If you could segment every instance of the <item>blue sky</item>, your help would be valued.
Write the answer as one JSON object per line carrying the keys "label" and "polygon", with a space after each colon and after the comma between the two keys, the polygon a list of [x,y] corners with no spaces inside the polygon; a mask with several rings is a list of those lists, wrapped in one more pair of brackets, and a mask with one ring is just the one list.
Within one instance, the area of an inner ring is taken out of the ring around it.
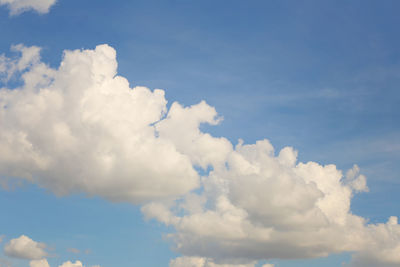
{"label": "blue sky", "polygon": [[[367,178],[369,191],[354,195],[351,204],[351,212],[374,223],[385,223],[390,216],[399,216],[400,161],[400,68],[399,1],[195,1],[179,0],[157,1],[94,1],[58,0],[46,15],[31,11],[11,16],[6,6],[0,6],[0,53],[8,57],[15,57],[9,47],[17,44],[42,47],[41,60],[53,68],[58,68],[64,50],[93,49],[100,44],[107,44],[117,50],[118,74],[129,80],[131,86],[146,86],[152,90],[158,88],[165,90],[168,109],[175,100],[188,107],[204,100],[225,119],[217,126],[201,125],[200,129],[217,137],[225,137],[235,146],[241,137],[247,145],[267,137],[277,151],[286,146],[291,146],[298,150],[298,162],[316,161],[320,164],[334,164],[344,172],[356,164]],[[80,260],[87,266],[168,266],[170,260],[182,254],[170,249],[175,245],[163,237],[175,229],[155,220],[145,220],[140,205],[110,202],[98,195],[87,197],[85,193],[74,193],[59,197],[43,184],[24,182],[0,191],[0,203],[3,217],[0,221],[0,234],[4,235],[3,244],[23,234],[47,245],[50,265],[57,266],[68,260]],[[351,259],[350,253],[346,252],[316,259],[272,259],[267,261],[278,267],[295,266],[337,266]],[[13,262],[16,267],[28,266],[28,261],[9,258],[3,253],[2,258]],[[0,87],[16,87],[20,82],[11,79]],[[79,249],[79,253],[67,252],[71,248]]]}

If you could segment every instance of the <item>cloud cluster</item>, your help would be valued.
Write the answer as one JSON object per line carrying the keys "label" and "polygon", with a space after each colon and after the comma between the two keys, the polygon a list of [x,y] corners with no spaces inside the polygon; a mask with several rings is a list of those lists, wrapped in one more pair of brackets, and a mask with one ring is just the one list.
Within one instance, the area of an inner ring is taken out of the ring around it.
{"label": "cloud cluster", "polygon": [[75,261],[75,263],[74,263],[70,261],[68,261],[59,266],[60,267],[80,267],[84,266],[81,264],[83,263],[79,261]]}
{"label": "cloud cluster", "polygon": [[[229,141],[223,138],[216,138],[198,130],[201,123],[217,124],[215,109],[203,103],[185,109],[178,104],[172,105],[166,118],[155,125],[161,137],[173,141],[179,151],[189,156],[193,164],[206,169],[211,166],[213,170],[202,178],[201,193],[190,193],[174,203],[156,202],[145,205],[141,210],[150,218],[154,218],[168,225],[173,225],[177,232],[168,236],[175,242],[177,250],[185,255],[194,256],[179,258],[171,262],[172,266],[191,262],[195,266],[211,266],[215,262],[225,262],[230,266],[238,266],[237,261],[249,262],[250,267],[254,260],[276,258],[286,259],[323,257],[333,253],[348,251],[356,252],[353,266],[361,259],[373,258],[380,264],[400,264],[400,256],[398,252],[400,244],[400,236],[396,230],[400,228],[393,216],[387,224],[370,225],[361,217],[352,214],[350,210],[351,200],[355,193],[368,192],[366,177],[360,173],[357,164],[344,175],[333,165],[323,166],[314,162],[302,163],[297,162],[297,151],[290,147],[283,148],[276,156],[273,146],[266,140],[262,140],[250,145],[244,145],[241,139],[234,150]],[[373,249],[370,244],[376,244]]]}
{"label": "cloud cluster", "polygon": [[[274,149],[268,140],[262,140],[246,146],[241,140],[236,147],[227,153],[224,163],[216,162],[209,174],[202,178],[202,190],[198,193],[190,193],[174,203],[154,202],[146,205],[141,209],[148,218],[154,218],[175,228],[177,232],[167,235],[176,245],[176,250],[191,257],[179,258],[171,262],[171,266],[180,266],[192,262],[193,266],[208,266],[205,258],[230,266],[237,266],[237,261],[250,263],[256,260],[277,258],[288,259],[325,257],[332,253],[355,252],[352,266],[368,266],[364,263],[374,261],[375,266],[394,266],[400,264],[400,243],[399,226],[396,217],[391,217],[386,224],[368,224],[364,218],[352,214],[350,210],[351,198],[358,192],[368,191],[365,176],[361,175],[356,165],[344,175],[333,165],[323,166],[314,162],[302,163],[297,161],[297,152],[291,147],[284,148],[276,155]],[[161,123],[168,123],[168,117]],[[164,136],[161,129],[160,136]],[[181,140],[179,135],[176,140]]]}
{"label": "cloud cluster", "polygon": [[174,102],[169,109],[162,90],[150,90],[144,87],[130,87],[126,79],[117,75],[116,50],[106,45],[101,45],[92,50],[65,51],[59,69],[53,69],[41,62],[38,48],[28,48],[20,45],[13,48],[22,55],[13,59],[1,55],[0,74],[5,82],[13,77],[22,78],[23,86],[13,89],[4,88],[0,90],[0,177],[4,180],[15,178],[23,178],[62,195],[77,192],[100,196],[113,201],[127,201],[133,203],[144,203],[142,210],[147,218],[153,218],[176,229],[168,236],[184,256],[171,261],[170,267],[187,266],[201,267],[224,266],[253,266],[259,260],[276,258],[287,259],[324,257],[331,253],[354,252],[352,266],[367,266],[365,262],[373,262],[380,266],[400,265],[400,227],[395,216],[384,224],[368,224],[365,219],[351,213],[350,206],[354,194],[368,191],[366,180],[356,165],[344,174],[333,165],[323,165],[313,162],[297,162],[297,151],[288,146],[276,153],[269,140],[261,140],[251,145],[241,141],[235,146],[224,137],[217,138],[199,130],[202,123],[216,125],[221,120],[214,108],[204,102],[188,107]]}
{"label": "cloud cluster", "polygon": [[[179,257],[170,261],[170,267],[254,267],[256,263],[252,263],[240,264],[241,263],[234,264],[220,264],[216,263],[211,259],[204,258],[200,257]],[[274,265],[269,264],[265,264],[261,267],[274,267]]]}
{"label": "cloud cluster", "polygon": [[48,13],[50,9],[51,6],[55,4],[56,0],[0,0],[0,5],[7,5],[10,11],[10,15],[17,15],[26,11],[33,10],[41,14]]}
{"label": "cloud cluster", "polygon": [[3,74],[8,77],[17,72],[25,84],[20,88],[12,89],[3,88],[0,92],[0,123],[2,127],[0,134],[0,174],[3,179],[9,177],[20,177],[50,189],[57,194],[63,195],[73,192],[82,192],[92,195],[98,195],[113,201],[128,201],[134,203],[140,203],[147,200],[162,199],[179,196],[195,188],[198,184],[198,176],[188,156],[179,152],[171,140],[158,138],[154,124],[164,117],[166,110],[166,101],[162,90],[151,91],[144,87],[130,88],[127,79],[116,75],[117,66],[115,50],[107,45],[102,45],[93,50],[66,51],[60,66],[56,71],[39,61],[39,49],[20,46],[13,48],[21,53],[21,57],[14,60],[3,60]]}
{"label": "cloud cluster", "polygon": [[29,266],[32,267],[50,267],[50,266],[47,261],[46,259],[42,259],[40,260],[34,260],[30,261]]}
{"label": "cloud cluster", "polygon": [[4,250],[5,254],[10,257],[32,260],[38,260],[43,258],[47,256],[47,254],[45,250],[46,246],[45,244],[37,242],[28,237],[22,234],[19,238],[12,239],[5,245]]}
{"label": "cloud cluster", "polygon": [[[45,257],[49,255],[45,252],[46,244],[37,242],[25,235],[21,235],[20,237],[12,239],[4,246],[4,251],[6,256],[13,258],[29,260],[29,267],[50,267],[49,263]],[[78,260],[74,262],[68,261],[58,266],[60,267],[83,267],[83,263]],[[12,264],[8,262],[5,262],[6,267],[7,266]],[[0,260],[0,266],[2,266],[2,262]],[[91,267],[101,267],[97,265]]]}

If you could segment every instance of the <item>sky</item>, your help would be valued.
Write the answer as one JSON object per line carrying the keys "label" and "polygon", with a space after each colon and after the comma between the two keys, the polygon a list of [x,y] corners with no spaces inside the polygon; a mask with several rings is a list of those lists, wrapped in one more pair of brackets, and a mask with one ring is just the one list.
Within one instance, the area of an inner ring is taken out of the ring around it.
{"label": "sky", "polygon": [[400,266],[400,227],[397,219],[400,209],[400,90],[399,1],[319,1],[315,0],[221,1],[166,0],[162,1],[0,0],[0,247],[0,267],[122,267],[126,266],[213,267],[298,267],[306,266],[385,267]]}

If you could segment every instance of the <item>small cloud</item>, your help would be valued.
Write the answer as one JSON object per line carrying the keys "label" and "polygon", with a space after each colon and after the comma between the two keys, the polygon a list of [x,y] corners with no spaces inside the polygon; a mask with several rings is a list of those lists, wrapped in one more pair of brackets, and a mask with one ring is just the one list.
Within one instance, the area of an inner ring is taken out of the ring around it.
{"label": "small cloud", "polygon": [[34,241],[25,235],[21,235],[20,237],[11,240],[5,245],[4,250],[5,254],[10,257],[22,259],[34,260],[38,260],[43,258],[48,255],[45,250],[46,246],[45,244]]}
{"label": "small cloud", "polygon": [[55,4],[56,0],[0,0],[0,5],[6,5],[10,11],[10,15],[12,16],[14,15],[18,15],[24,12],[33,10],[40,14],[44,14],[49,12],[51,6]]}
{"label": "small cloud", "polygon": [[32,267],[50,267],[50,266],[46,259],[43,259],[39,260],[34,260],[30,261],[29,266]]}
{"label": "small cloud", "polygon": [[78,261],[75,261],[75,263],[70,262],[72,261],[69,261],[65,262],[61,265],[58,267],[83,267],[83,266],[82,262]]}
{"label": "small cloud", "polygon": [[[216,263],[211,259],[206,258],[202,257],[192,257],[182,256],[184,257],[179,257],[171,260],[170,263],[169,267],[189,267],[187,266],[194,267],[255,267],[255,262],[245,263],[231,263],[227,264],[223,263],[219,264],[220,263]],[[272,265],[266,264],[268,265],[264,265],[261,267],[275,267]]]}

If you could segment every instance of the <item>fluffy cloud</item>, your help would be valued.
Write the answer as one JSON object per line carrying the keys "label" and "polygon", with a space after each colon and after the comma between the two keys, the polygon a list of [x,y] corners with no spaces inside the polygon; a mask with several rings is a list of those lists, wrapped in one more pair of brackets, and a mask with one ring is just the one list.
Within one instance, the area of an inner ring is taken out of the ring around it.
{"label": "fluffy cloud", "polygon": [[[11,78],[23,80],[23,87],[12,89],[4,88],[0,90],[0,176],[3,180],[21,178],[38,184],[60,195],[78,192],[100,196],[113,201],[128,201],[132,203],[145,203],[142,210],[146,217],[156,219],[176,229],[168,237],[183,256],[171,261],[171,267],[186,266],[253,266],[257,261],[275,258],[286,259],[323,257],[333,253],[354,252],[352,266],[367,266],[367,261],[382,266],[400,265],[400,226],[394,216],[386,224],[368,224],[365,219],[350,212],[351,200],[356,193],[368,191],[366,180],[356,165],[344,175],[335,165],[321,165],[315,162],[297,162],[297,151],[288,146],[277,153],[268,140],[261,140],[253,144],[245,144],[241,140],[235,147],[225,137],[217,138],[199,130],[202,123],[214,125],[221,120],[213,107],[204,102],[188,107],[173,103],[168,111],[163,91],[139,87],[131,88],[127,80],[117,74],[117,63],[114,49],[106,45],[97,46],[94,50],[65,51],[59,69],[53,69],[40,61],[39,48],[19,45],[12,48],[22,56],[16,58],[0,57],[0,74],[5,84]],[[203,168],[201,179],[195,168]]]}
{"label": "fluffy cloud", "polygon": [[30,261],[29,266],[32,267],[50,267],[46,259],[42,259],[40,260],[34,260]]}
{"label": "fluffy cloud", "polygon": [[55,4],[56,0],[0,0],[0,5],[5,5],[9,8],[11,16],[12,15],[16,15],[22,13],[26,11],[33,10],[41,14],[48,13],[51,6]]}
{"label": "fluffy cloud", "polygon": [[81,264],[83,263],[79,261],[75,261],[75,263],[70,262],[72,261],[68,261],[66,262],[65,262],[61,265],[58,267],[80,267],[84,266]]}
{"label": "fluffy cloud", "polygon": [[[34,260],[30,261],[30,267],[50,267],[46,259],[43,259],[39,260]],[[75,263],[74,263],[70,261],[65,262],[62,264],[58,266],[60,267],[83,267],[83,266],[82,262],[77,260]],[[94,265],[96,266],[91,266],[94,267],[100,267],[100,265]]]}
{"label": "fluffy cloud", "polygon": [[[204,258],[198,257],[179,257],[170,261],[170,267],[254,267],[255,265],[254,263],[246,264],[220,264],[216,263],[211,259]],[[269,267],[271,266],[266,266]]]}
{"label": "fluffy cloud", "polygon": [[150,90],[144,87],[130,88],[127,79],[116,75],[117,65],[115,50],[107,45],[99,45],[95,50],[73,51],[66,51],[60,66],[57,71],[40,62],[39,49],[17,46],[17,51],[21,52],[21,57],[13,60],[2,60],[8,64],[3,70],[6,76],[16,75],[22,79],[24,84],[21,88],[11,89],[4,88],[0,90],[0,121],[2,128],[0,135],[0,176],[4,179],[10,177],[21,177],[52,190],[57,194],[64,195],[73,192],[82,192],[92,195],[98,195],[114,201],[128,201],[134,203],[157,199],[176,197],[189,191],[198,185],[198,176],[188,156],[177,151],[177,147],[170,140],[158,138],[158,134],[153,124],[162,119],[166,111],[166,101],[162,90]]}
{"label": "fluffy cloud", "polygon": [[36,46],[26,47],[20,44],[18,45],[14,45],[11,47],[11,51],[22,54],[19,58],[8,58],[3,55],[0,55],[0,81],[6,82],[15,75],[20,73],[30,67],[35,66],[41,65],[43,71],[45,65],[42,63],[40,63],[40,48]]}
{"label": "fluffy cloud", "polygon": [[41,259],[47,255],[46,251],[44,250],[46,246],[45,244],[34,241],[30,238],[24,235],[19,236],[21,237],[10,240],[5,246],[4,249],[5,255],[16,258],[32,260],[37,260]]}
{"label": "fluffy cloud", "polygon": [[199,128],[201,123],[206,123],[212,125],[218,124],[222,118],[218,118],[216,110],[203,101],[198,104],[188,107],[184,107],[177,103],[173,103],[165,119],[156,124],[156,128],[159,134],[162,139],[171,140],[179,151],[189,156],[193,164],[201,167],[205,169],[209,166],[218,167],[224,164],[227,155],[232,149],[231,143],[225,138],[216,138],[211,136],[210,134],[201,132]]}
{"label": "fluffy cloud", "polygon": [[397,217],[390,217],[386,224],[368,225],[367,232],[366,241],[362,250],[355,254],[349,266],[360,267],[373,267],[377,266],[384,267],[393,267],[400,266],[400,226]]}
{"label": "fluffy cloud", "polygon": [[145,205],[142,209],[145,214],[175,228],[176,232],[167,236],[175,242],[177,251],[196,258],[183,258],[171,263],[179,266],[180,261],[192,260],[200,262],[203,257],[232,266],[239,260],[250,263],[256,260],[277,258],[286,259],[323,257],[331,253],[356,252],[353,262],[364,262],[366,255],[380,263],[400,264],[399,247],[400,243],[399,226],[395,217],[391,218],[388,223],[379,225],[367,224],[366,220],[351,213],[350,204],[354,193],[368,190],[364,176],[359,174],[359,168],[355,165],[345,176],[333,165],[323,166],[314,162],[302,163],[297,161],[297,152],[289,147],[284,148],[276,155],[273,147],[266,139],[246,146],[241,142],[226,156],[226,164],[212,170],[202,181],[203,190],[199,193],[190,193],[174,204],[157,202]]}

